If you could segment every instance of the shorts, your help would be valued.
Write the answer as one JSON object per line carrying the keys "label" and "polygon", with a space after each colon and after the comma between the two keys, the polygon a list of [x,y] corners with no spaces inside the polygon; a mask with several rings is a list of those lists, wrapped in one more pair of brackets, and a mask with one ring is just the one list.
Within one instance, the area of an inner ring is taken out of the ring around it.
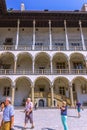
{"label": "shorts", "polygon": [[28,123],[28,120],[30,120],[30,123],[33,123],[33,112],[29,114],[30,115],[25,114],[25,123]]}

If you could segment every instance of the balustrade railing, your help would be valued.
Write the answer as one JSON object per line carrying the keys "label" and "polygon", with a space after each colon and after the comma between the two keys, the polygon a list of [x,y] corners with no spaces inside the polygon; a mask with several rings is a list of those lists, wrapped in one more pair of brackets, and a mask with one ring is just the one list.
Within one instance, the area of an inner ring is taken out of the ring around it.
{"label": "balustrade railing", "polygon": [[14,70],[12,69],[0,69],[0,75],[86,75],[87,73],[87,69],[69,69],[71,70],[67,69],[54,69],[53,68],[52,73],[50,69],[35,69],[33,74],[33,71],[30,69],[17,69],[14,73]]}
{"label": "balustrade railing", "polygon": [[[38,51],[49,51],[50,49],[49,45],[40,46],[38,45],[39,46],[35,45],[33,50],[33,46],[31,45],[18,45],[17,47],[14,45],[0,45],[0,51],[7,51],[5,50],[14,51],[33,51],[31,50]],[[65,46],[60,46],[52,45],[52,51],[67,51]],[[81,46],[74,46],[70,45],[69,47],[69,51],[83,51],[83,47]],[[87,47],[86,45],[86,49],[87,51]]]}
{"label": "balustrade railing", "polygon": [[46,75],[47,73],[47,75],[51,74],[51,70],[49,69],[35,69],[34,75],[35,74],[36,75],[40,74],[38,75]]}

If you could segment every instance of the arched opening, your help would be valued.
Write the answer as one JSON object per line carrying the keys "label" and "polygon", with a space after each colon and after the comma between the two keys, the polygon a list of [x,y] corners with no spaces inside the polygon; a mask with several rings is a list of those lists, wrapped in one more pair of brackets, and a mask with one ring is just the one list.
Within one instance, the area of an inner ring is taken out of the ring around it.
{"label": "arched opening", "polygon": [[38,105],[38,106],[42,107],[40,106],[44,107],[49,106],[48,96],[50,93],[50,81],[45,77],[38,77],[40,78],[36,79],[35,84],[35,90],[34,88],[35,92],[35,99]]}
{"label": "arched opening", "polygon": [[31,81],[26,77],[21,77],[17,79],[16,80],[15,96],[15,100],[14,104],[17,106],[24,105],[24,101],[29,97],[31,97]]}

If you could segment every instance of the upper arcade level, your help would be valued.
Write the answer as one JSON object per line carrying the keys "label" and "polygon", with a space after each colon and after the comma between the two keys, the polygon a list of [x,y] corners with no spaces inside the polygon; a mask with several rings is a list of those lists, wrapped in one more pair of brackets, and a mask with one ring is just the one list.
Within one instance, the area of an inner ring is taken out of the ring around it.
{"label": "upper arcade level", "polygon": [[83,26],[77,27],[50,27],[50,24],[49,27],[31,27],[33,28],[27,27],[20,27],[14,28],[10,27],[8,28],[6,27],[0,28],[0,51],[86,51],[87,49],[87,27],[81,27]]}

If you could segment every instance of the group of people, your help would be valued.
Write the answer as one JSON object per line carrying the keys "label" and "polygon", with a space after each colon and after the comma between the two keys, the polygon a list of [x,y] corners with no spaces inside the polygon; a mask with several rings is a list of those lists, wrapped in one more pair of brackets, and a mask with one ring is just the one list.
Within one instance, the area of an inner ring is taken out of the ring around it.
{"label": "group of people", "polygon": [[[0,130],[14,130],[14,108],[11,104],[11,100],[8,96],[5,101],[6,102],[1,102],[0,118]],[[30,119],[31,126],[31,130],[32,129],[34,128],[33,113],[33,104],[31,100],[31,98],[27,98],[26,102],[25,103],[25,111],[24,109],[25,114],[24,127],[23,129],[26,129],[27,124]],[[61,106],[58,106],[58,110],[59,108],[61,112],[61,119],[64,129],[64,130],[68,130],[67,119],[67,105],[66,101],[63,101]],[[81,107],[82,107],[80,102],[78,102],[77,101],[76,106],[78,113],[78,117],[80,117],[80,113]]]}

